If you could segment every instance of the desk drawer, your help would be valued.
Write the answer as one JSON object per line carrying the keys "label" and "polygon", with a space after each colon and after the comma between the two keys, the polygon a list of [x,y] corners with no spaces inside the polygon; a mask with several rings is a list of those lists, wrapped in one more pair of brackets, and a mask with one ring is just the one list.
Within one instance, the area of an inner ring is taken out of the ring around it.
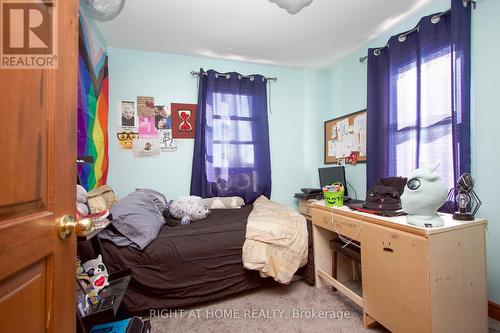
{"label": "desk drawer", "polygon": [[313,224],[355,240],[360,240],[360,236],[362,225],[359,221],[355,219],[324,211],[317,209],[312,209],[312,220]]}
{"label": "desk drawer", "polygon": [[299,200],[299,211],[300,213],[309,217],[311,216],[311,205],[308,201],[304,200]]}
{"label": "desk drawer", "polygon": [[362,262],[364,311],[392,332],[421,333],[430,332],[430,302],[428,244],[427,240],[423,237],[376,225],[367,225],[364,230],[365,234],[361,248]]}

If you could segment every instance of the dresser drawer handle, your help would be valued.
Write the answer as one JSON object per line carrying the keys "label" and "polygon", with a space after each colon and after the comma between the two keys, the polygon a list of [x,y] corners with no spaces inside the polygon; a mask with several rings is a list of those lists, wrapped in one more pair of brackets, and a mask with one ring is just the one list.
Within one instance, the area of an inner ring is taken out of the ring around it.
{"label": "dresser drawer handle", "polygon": [[383,251],[388,252],[394,253],[393,252],[395,251],[393,249],[388,247],[384,247],[383,249]]}

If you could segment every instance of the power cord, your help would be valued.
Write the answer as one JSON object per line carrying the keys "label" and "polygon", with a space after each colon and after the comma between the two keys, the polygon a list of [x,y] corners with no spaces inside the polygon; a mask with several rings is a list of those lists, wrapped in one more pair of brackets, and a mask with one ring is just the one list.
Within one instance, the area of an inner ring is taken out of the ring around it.
{"label": "power cord", "polygon": [[355,195],[355,199],[358,200],[358,197],[356,189],[348,182],[346,181],[348,187],[349,187],[353,190]]}
{"label": "power cord", "polygon": [[354,239],[355,238],[360,234],[361,228],[361,224],[358,224],[358,229],[355,235],[354,235],[350,238],[346,237],[339,233],[339,232],[337,229],[337,223],[333,221],[333,216],[331,222],[332,223],[334,230],[337,234],[339,238],[344,244],[342,247],[343,248],[347,247],[350,244],[357,245],[358,244],[352,243]]}

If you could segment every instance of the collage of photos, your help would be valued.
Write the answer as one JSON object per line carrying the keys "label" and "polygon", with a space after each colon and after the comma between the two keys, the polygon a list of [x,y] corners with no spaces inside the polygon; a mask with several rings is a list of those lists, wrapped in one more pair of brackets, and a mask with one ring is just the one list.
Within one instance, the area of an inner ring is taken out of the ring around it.
{"label": "collage of photos", "polygon": [[177,151],[177,144],[172,135],[172,127],[171,112],[169,106],[165,105],[155,105],[153,97],[143,96],[137,96],[136,101],[121,101],[119,106],[117,130],[117,137],[120,147],[125,150],[131,150],[134,157],[155,157],[159,156],[161,152],[173,152]]}

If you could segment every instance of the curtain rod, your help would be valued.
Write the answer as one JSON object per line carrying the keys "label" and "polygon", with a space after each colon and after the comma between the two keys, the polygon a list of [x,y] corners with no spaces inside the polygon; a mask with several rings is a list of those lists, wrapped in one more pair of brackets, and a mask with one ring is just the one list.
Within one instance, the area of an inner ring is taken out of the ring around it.
{"label": "curtain rod", "polygon": [[[418,32],[419,30],[419,26],[417,25],[416,27],[399,35],[397,39],[401,42],[405,41],[407,36],[414,32]],[[431,17],[431,22],[435,24],[436,24],[440,21],[440,17],[451,12],[451,9],[449,9]],[[462,0],[463,2],[464,7],[467,7],[470,2],[472,4],[472,8],[475,9],[476,7],[476,1],[472,0]],[[388,43],[382,47],[375,49],[374,52],[375,55],[379,55],[381,50],[390,46],[389,45]],[[359,58],[359,62],[362,63],[366,61],[368,57],[368,55]]]}
{"label": "curtain rod", "polygon": [[[277,78],[275,77],[265,77],[266,80],[277,81]],[[199,76],[199,72],[194,71],[190,71],[191,75],[195,76]],[[249,79],[254,76],[253,75],[243,76],[245,75],[240,75],[240,78],[247,78]],[[230,74],[219,73],[218,75],[221,76],[226,76],[224,77],[229,78]],[[206,73],[203,75],[207,75]]]}

